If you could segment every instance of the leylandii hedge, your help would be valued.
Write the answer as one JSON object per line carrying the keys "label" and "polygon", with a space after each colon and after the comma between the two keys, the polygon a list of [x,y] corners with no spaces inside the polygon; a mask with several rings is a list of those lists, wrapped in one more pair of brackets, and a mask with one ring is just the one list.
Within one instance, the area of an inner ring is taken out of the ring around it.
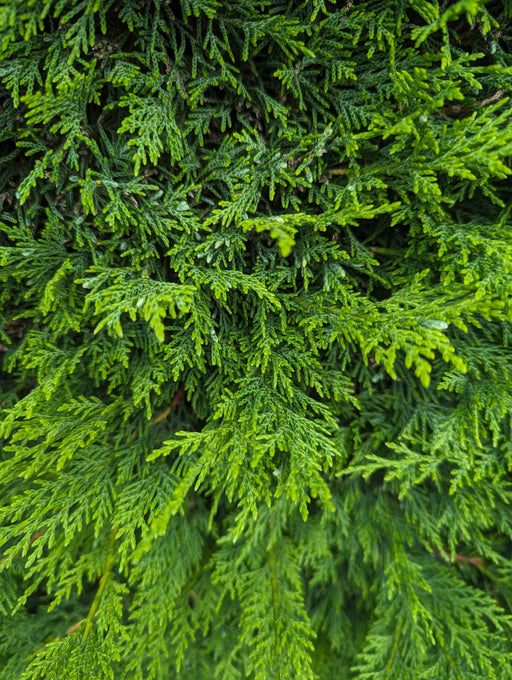
{"label": "leylandii hedge", "polygon": [[505,680],[512,677],[512,443],[512,241],[511,164],[512,2],[397,0],[346,1],[306,0],[5,0],[0,5],[0,209],[1,445],[0,679],[325,680]]}

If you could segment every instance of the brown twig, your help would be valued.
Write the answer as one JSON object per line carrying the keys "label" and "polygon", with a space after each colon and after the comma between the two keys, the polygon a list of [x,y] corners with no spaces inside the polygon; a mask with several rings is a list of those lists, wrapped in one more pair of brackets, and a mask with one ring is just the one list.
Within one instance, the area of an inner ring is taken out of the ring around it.
{"label": "brown twig", "polygon": [[[456,562],[470,564],[476,568],[481,570],[483,566],[483,558],[476,556],[468,557],[464,555],[457,553],[445,553],[447,558]],[[437,557],[444,558],[444,556],[441,551],[434,547],[433,551]]]}
{"label": "brown twig", "polygon": [[[29,541],[29,545],[32,545],[33,542],[46,533],[46,529],[42,529],[37,531],[32,534]],[[23,546],[19,548],[19,549],[15,554],[13,558],[14,559],[16,559],[23,551]],[[7,559],[7,556],[5,556],[0,559],[0,563],[1,563]]]}
{"label": "brown twig", "polygon": [[[507,88],[501,88],[496,92],[492,95],[484,99],[475,102],[475,106],[483,107],[494,103],[498,101],[504,97],[507,92]],[[472,107],[462,104],[456,104],[458,105],[447,106],[442,109],[443,112],[447,114],[457,114],[465,112],[472,110]]]}

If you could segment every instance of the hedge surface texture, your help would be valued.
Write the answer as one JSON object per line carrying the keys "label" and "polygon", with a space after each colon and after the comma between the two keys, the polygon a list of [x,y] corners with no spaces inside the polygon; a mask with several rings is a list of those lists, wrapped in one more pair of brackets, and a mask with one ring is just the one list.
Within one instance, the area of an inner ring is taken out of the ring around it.
{"label": "hedge surface texture", "polygon": [[510,166],[512,154],[512,3],[475,0],[340,0],[3,0],[0,4],[0,680],[173,680],[487,680],[512,678],[512,442],[512,239]]}

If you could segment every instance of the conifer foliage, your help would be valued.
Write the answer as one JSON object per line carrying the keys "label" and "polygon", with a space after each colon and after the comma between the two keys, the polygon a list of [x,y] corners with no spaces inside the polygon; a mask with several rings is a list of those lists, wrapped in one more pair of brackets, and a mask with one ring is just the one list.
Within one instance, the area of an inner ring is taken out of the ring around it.
{"label": "conifer foliage", "polygon": [[231,680],[484,680],[512,678],[512,238],[510,170],[512,151],[512,2],[472,0],[3,0],[0,4],[0,679]]}

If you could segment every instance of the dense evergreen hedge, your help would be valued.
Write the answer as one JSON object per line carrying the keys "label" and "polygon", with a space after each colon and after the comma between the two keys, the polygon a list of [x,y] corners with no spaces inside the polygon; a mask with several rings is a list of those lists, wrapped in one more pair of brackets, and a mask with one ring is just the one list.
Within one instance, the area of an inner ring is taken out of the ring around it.
{"label": "dense evergreen hedge", "polygon": [[512,2],[397,0],[3,0],[0,4],[0,456],[0,679],[325,680],[479,680],[512,678],[512,442],[512,278],[511,165]]}

